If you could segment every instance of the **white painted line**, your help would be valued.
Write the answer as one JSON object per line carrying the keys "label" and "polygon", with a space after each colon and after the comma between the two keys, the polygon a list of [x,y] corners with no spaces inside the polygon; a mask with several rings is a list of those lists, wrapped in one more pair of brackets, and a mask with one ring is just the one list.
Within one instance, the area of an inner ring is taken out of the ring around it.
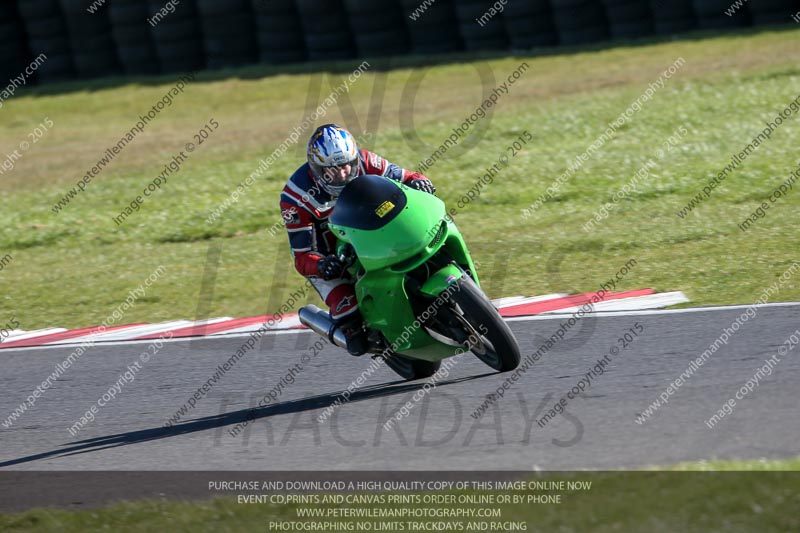
{"label": "white painted line", "polygon": [[218,317],[196,321],[190,321],[189,326],[184,326],[180,328],[174,328],[177,329],[181,329],[184,327],[202,327],[202,326],[215,324],[228,321],[235,320],[233,317]]}
{"label": "white painted line", "polygon": [[[208,336],[213,336],[255,332],[261,328],[264,323],[262,322],[258,322],[253,324],[232,329],[213,333]],[[269,328],[270,331],[277,331],[292,328],[300,325],[299,316],[297,315],[287,315],[283,320]]]}
{"label": "white painted line", "polygon": [[[78,344],[88,341],[120,340],[133,339],[137,337],[179,329],[184,327],[199,326],[232,320],[232,317],[219,317],[194,322],[188,321],[177,321],[158,324],[150,324],[139,326],[133,326],[100,334],[92,334],[46,343],[49,345]],[[151,333],[146,332],[149,329],[155,327],[159,328],[163,325],[170,325],[175,323],[186,324],[164,330],[159,329]],[[118,338],[114,335],[119,334]]]}
{"label": "white painted line", "polygon": [[20,330],[11,330],[19,333],[10,335],[2,341],[6,343],[34,338],[47,335],[69,331],[65,328],[48,328],[44,329],[28,331]]}
{"label": "white painted line", "polygon": [[217,317],[203,320],[195,321],[192,326],[200,326],[214,324],[227,321],[236,319],[232,317]]}
{"label": "white painted line", "polygon": [[[676,309],[658,309],[631,311],[611,311],[590,313],[594,317],[603,318],[607,317],[628,316],[645,316],[671,314],[677,314],[718,311],[728,311],[745,310],[751,307],[758,309],[777,307],[800,307],[800,302],[778,302],[759,305],[741,305],[700,307]],[[564,317],[558,314],[541,314],[539,315],[524,317],[515,317],[506,319],[507,322],[549,320],[562,320]]]}
{"label": "white painted line", "polygon": [[[216,332],[209,335],[209,336],[230,335],[250,333],[257,331],[266,323],[263,322],[256,322],[256,323],[244,326],[241,326],[233,329]],[[287,329],[293,325],[299,325],[299,317],[296,315],[289,315],[280,322],[271,328],[267,328],[271,331],[278,331]]]}
{"label": "white painted line", "polygon": [[[168,339],[163,339],[161,343],[172,343],[189,342],[201,340],[213,340],[245,338],[249,337],[251,333],[238,333],[229,335],[215,336],[191,337],[179,337]],[[151,339],[137,339],[133,340],[113,340],[97,342],[94,347],[95,348],[143,344],[150,344],[154,341]],[[70,344],[46,344],[44,345],[14,348],[0,349],[0,357],[7,352],[26,350],[32,350],[54,348],[69,348]],[[263,336],[270,335],[279,335],[301,333],[305,333],[314,334],[310,329],[287,329],[285,330],[270,330]],[[79,342],[75,342],[74,345],[78,345],[86,341],[84,340]]]}
{"label": "white painted line", "polygon": [[525,296],[512,296],[508,297],[503,297],[490,300],[496,307],[500,307],[502,305],[510,305],[526,298]]}
{"label": "white painted line", "polygon": [[[676,309],[658,309],[635,311],[618,311],[596,312],[591,315],[598,318],[624,316],[649,316],[703,312],[744,310],[753,307],[757,309],[785,307],[800,307],[800,302],[778,302],[754,306],[749,305],[716,306]],[[188,337],[165,339],[161,342],[170,343],[190,342],[200,339],[212,339],[241,338],[248,337],[250,333],[238,333],[213,337]],[[508,322],[520,322],[550,320],[563,320],[563,316],[555,314],[516,317],[504,319]],[[51,348],[64,348],[64,345],[57,345],[50,344],[39,346],[0,349],[0,356],[6,352],[29,350],[37,350]],[[134,344],[149,344],[153,340],[135,340],[133,341],[113,341],[98,343],[98,347]],[[290,329],[286,330],[273,330],[266,334],[275,335],[314,333],[307,329]]]}
{"label": "white painted line", "polygon": [[[652,309],[658,309],[691,301],[681,291],[676,292],[660,293],[600,302],[594,305],[594,309],[593,313],[607,311],[634,311]],[[571,314],[579,310],[583,306],[581,305],[546,312],[540,314]]]}
{"label": "white painted line", "polygon": [[495,306],[499,308],[504,307],[520,305],[567,297],[570,295],[563,293],[554,293],[556,294],[551,294],[534,297],[517,296],[497,299],[492,301]]}
{"label": "white painted line", "polygon": [[131,327],[98,334],[92,334],[62,341],[55,343],[51,343],[52,345],[59,344],[80,344],[86,342],[119,341],[149,335],[161,333],[189,326],[194,322],[186,320],[174,321],[136,326]]}

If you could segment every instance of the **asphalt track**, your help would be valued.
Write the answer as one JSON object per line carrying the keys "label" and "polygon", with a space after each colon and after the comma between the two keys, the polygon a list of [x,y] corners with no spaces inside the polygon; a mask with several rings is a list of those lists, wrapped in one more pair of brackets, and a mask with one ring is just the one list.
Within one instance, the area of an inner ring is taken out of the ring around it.
{"label": "asphalt track", "polygon": [[[799,347],[784,356],[771,374],[712,430],[704,424],[800,326],[800,303],[762,307],[643,426],[634,419],[745,310],[741,308],[642,312],[584,318],[478,421],[469,415],[508,375],[495,373],[470,354],[461,357],[448,375],[391,430],[385,431],[382,424],[420,389],[425,382],[401,383],[387,367],[381,367],[327,422],[316,422],[318,415],[370,364],[367,358],[355,358],[330,345],[313,358],[276,401],[255,411],[256,419],[237,437],[228,433],[309,349],[316,337],[305,331],[270,336],[219,380],[182,423],[166,429],[163,425],[246,339],[237,337],[167,343],[98,415],[94,421],[73,437],[67,429],[112,386],[148,344],[99,345],[92,348],[9,429],[0,426],[0,470],[225,470],[229,471],[308,470],[533,470],[615,469],[714,458],[774,458],[800,455],[800,413],[797,396],[800,374]],[[0,420],[4,420],[72,351],[72,347],[2,350]],[[533,420],[536,412],[566,394],[637,321],[644,331],[612,360],[606,372],[594,379],[590,390],[568,404],[566,411],[541,429]],[[565,318],[510,321],[525,357]]]}

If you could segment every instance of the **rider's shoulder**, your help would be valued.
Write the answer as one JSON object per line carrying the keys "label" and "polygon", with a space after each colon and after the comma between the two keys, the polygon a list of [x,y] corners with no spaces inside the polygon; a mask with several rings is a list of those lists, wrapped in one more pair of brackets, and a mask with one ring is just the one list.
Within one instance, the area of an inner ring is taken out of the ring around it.
{"label": "rider's shoulder", "polygon": [[313,181],[310,174],[310,169],[308,163],[304,163],[292,174],[287,182],[287,187],[289,183],[304,190],[307,190],[313,187]]}
{"label": "rider's shoulder", "polygon": [[380,171],[383,169],[385,159],[378,154],[374,152],[370,151],[366,149],[361,149],[361,158],[367,167],[366,170],[371,172]]}

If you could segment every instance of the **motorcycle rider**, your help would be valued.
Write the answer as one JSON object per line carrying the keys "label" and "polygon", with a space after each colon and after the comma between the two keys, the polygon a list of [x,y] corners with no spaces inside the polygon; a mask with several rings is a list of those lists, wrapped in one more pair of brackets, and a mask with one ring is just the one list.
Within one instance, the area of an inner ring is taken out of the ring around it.
{"label": "motorcycle rider", "polygon": [[345,275],[345,267],[336,254],[336,239],[328,228],[328,219],[335,209],[336,200],[347,183],[360,176],[370,174],[385,176],[419,190],[434,194],[435,188],[428,178],[420,173],[406,170],[365,149],[359,149],[353,135],[345,129],[335,124],[326,124],[317,128],[309,139],[307,147],[307,161],[290,177],[280,196],[280,205],[297,271],[309,280],[329,308],[331,319],[346,335],[348,352],[356,356],[366,352],[368,344],[354,289],[354,281]]}

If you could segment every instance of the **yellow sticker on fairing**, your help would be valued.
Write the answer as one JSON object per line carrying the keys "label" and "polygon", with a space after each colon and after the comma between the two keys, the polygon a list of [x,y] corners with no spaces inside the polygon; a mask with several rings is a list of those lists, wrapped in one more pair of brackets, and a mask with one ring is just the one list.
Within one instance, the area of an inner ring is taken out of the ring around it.
{"label": "yellow sticker on fairing", "polygon": [[375,211],[376,214],[381,218],[382,218],[396,206],[392,202],[387,200],[382,203]]}

